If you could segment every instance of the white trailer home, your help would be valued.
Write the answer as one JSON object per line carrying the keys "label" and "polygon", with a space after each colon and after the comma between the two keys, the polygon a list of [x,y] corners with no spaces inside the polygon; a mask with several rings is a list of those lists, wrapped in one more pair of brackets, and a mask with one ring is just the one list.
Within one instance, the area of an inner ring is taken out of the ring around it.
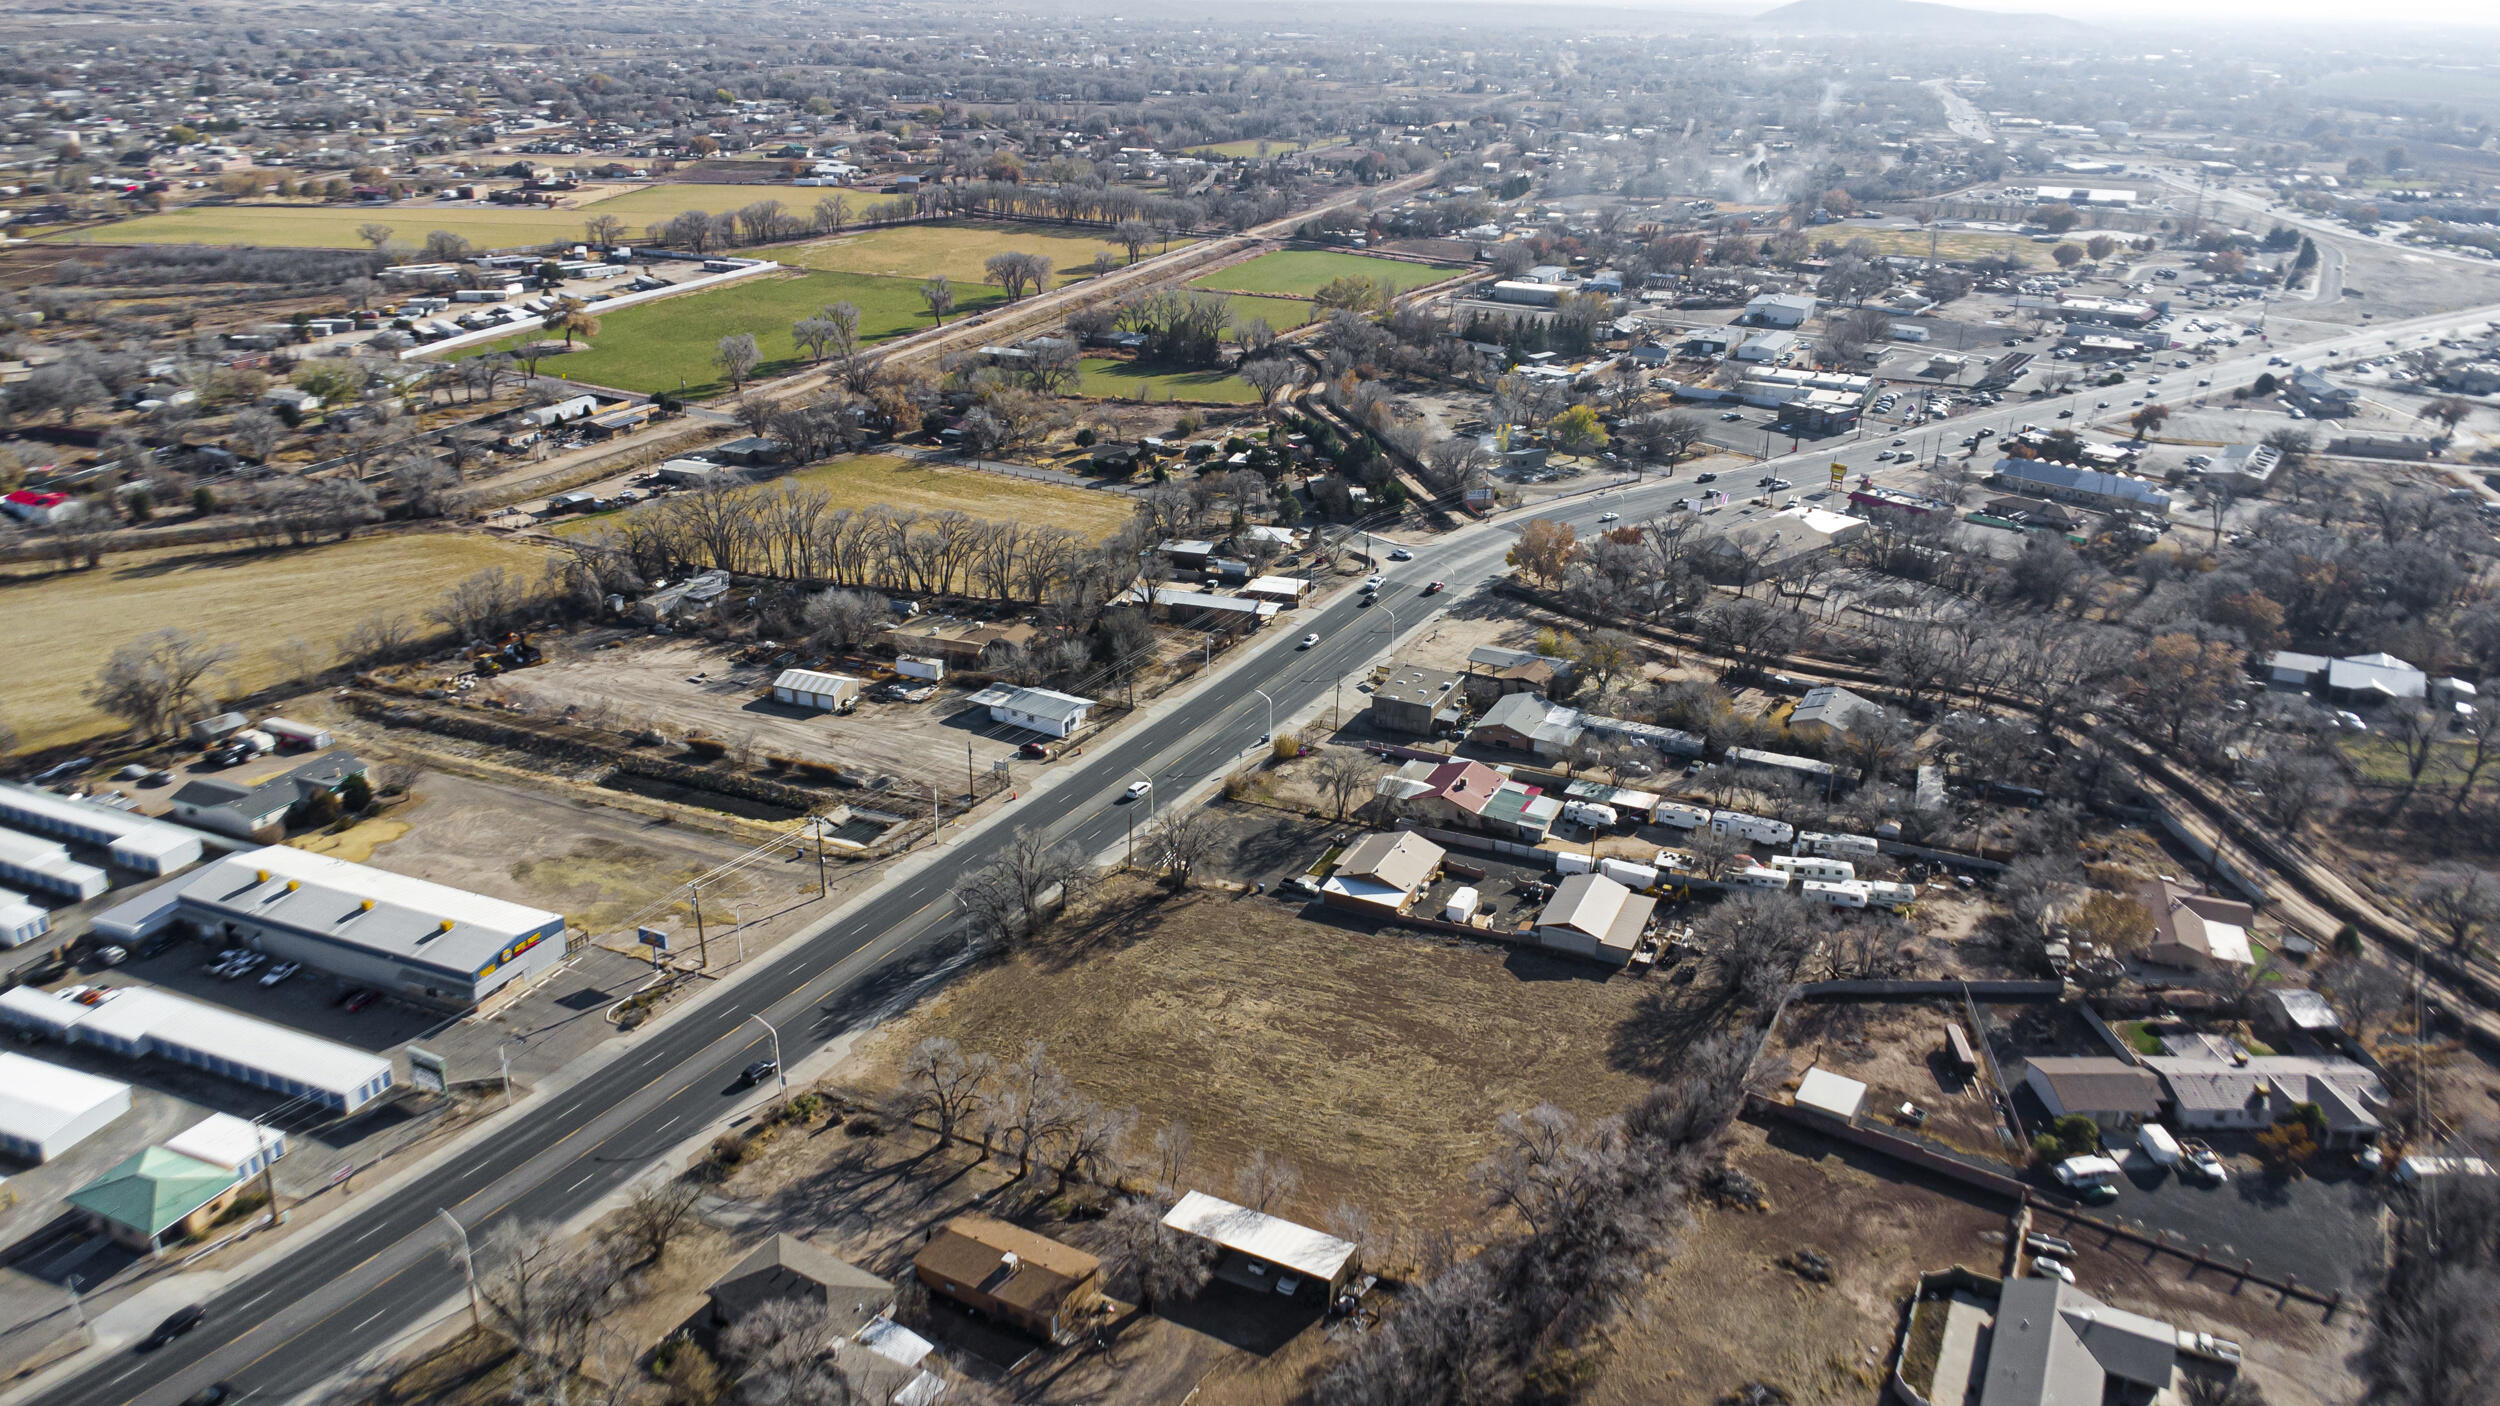
{"label": "white trailer home", "polygon": [[1795,835],[1794,827],[1785,822],[1740,812],[1721,810],[1712,812],[1710,825],[1714,833],[1736,836],[1752,842],[1773,845],[1790,843]]}
{"label": "white trailer home", "polygon": [[1797,875],[1801,878],[1828,882],[1849,881],[1856,878],[1854,865],[1850,861],[1813,856],[1780,855],[1769,859],[1769,865]]}

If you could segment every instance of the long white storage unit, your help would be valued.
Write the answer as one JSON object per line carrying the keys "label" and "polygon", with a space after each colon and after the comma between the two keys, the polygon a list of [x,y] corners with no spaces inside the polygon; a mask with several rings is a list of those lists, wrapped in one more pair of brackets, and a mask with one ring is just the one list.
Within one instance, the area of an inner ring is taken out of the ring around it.
{"label": "long white storage unit", "polygon": [[0,1023],[135,1058],[152,1056],[195,1067],[254,1086],[308,1099],[350,1115],[387,1091],[394,1083],[393,1066],[388,1059],[225,1009],[150,988],[116,988],[108,999],[92,1006],[24,986],[0,992]]}
{"label": "long white storage unit", "polygon": [[16,947],[41,937],[50,931],[51,923],[48,911],[29,901],[25,894],[0,888],[0,947]]}
{"label": "long white storage unit", "polygon": [[15,887],[84,901],[104,894],[111,885],[106,871],[71,860],[63,844],[0,828],[0,880]]}
{"label": "long white storage unit", "polygon": [[202,837],[185,827],[124,812],[115,808],[13,783],[0,783],[0,824],[30,833],[108,849],[113,863],[142,874],[157,875],[170,873],[201,860]]}

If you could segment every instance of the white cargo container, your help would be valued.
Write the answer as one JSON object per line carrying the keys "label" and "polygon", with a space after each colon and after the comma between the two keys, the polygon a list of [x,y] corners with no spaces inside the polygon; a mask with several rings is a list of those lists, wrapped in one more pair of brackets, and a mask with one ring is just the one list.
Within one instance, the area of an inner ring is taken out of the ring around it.
{"label": "white cargo container", "polygon": [[1752,842],[1773,845],[1790,843],[1795,834],[1794,827],[1785,822],[1740,812],[1722,810],[1713,812],[1710,823],[1714,833],[1737,836]]}
{"label": "white cargo container", "polygon": [[1479,900],[1478,890],[1473,887],[1462,887],[1451,893],[1444,910],[1444,920],[1453,923],[1465,923],[1472,917]]}
{"label": "white cargo container", "polygon": [[1805,832],[1798,835],[1798,843],[1813,854],[1825,856],[1858,858],[1875,856],[1881,851],[1878,842],[1871,837],[1852,835]]}
{"label": "white cargo container", "polygon": [[330,746],[334,740],[332,734],[325,729],[280,717],[269,717],[260,723],[259,730],[275,738],[281,747],[305,750],[318,750]]}
{"label": "white cargo container", "polygon": [[945,664],[941,659],[913,656],[898,656],[895,663],[896,672],[901,676],[930,681],[942,681],[946,674]]}
{"label": "white cargo container", "polygon": [[1868,906],[1868,896],[1864,885],[1854,880],[1835,881],[1807,878],[1799,884],[1801,895],[1809,901],[1837,907],[1862,908]]}
{"label": "white cargo container", "polygon": [[1564,805],[1564,818],[1593,828],[1606,829],[1614,828],[1619,822],[1618,814],[1611,805],[1572,801]]}
{"label": "white cargo container", "polygon": [[1727,871],[1723,876],[1722,882],[1731,886],[1786,890],[1792,877],[1785,871],[1760,867],[1746,867]]}
{"label": "white cargo container", "polygon": [[1571,851],[1556,852],[1554,859],[1554,867],[1557,872],[1567,875],[1592,872],[1594,865],[1589,855]]}
{"label": "white cargo container", "polygon": [[1658,883],[1658,871],[1653,867],[1625,860],[1609,858],[1601,861],[1598,873],[1637,892],[1645,892]]}
{"label": "white cargo container", "polygon": [[1711,824],[1712,812],[1707,808],[1667,802],[1657,806],[1655,817],[1657,824],[1690,831]]}
{"label": "white cargo container", "polygon": [[1876,905],[1895,908],[1904,907],[1915,901],[1918,892],[1915,885],[1886,881],[1865,881],[1868,892],[1869,903]]}
{"label": "white cargo container", "polygon": [[1780,855],[1769,859],[1769,867],[1780,868],[1804,878],[1830,882],[1855,880],[1854,866],[1850,861],[1814,856]]}

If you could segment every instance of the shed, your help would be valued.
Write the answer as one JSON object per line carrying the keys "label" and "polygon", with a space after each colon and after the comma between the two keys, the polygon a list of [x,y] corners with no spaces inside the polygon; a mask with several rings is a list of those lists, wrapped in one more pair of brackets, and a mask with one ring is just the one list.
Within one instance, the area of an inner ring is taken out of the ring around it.
{"label": "shed", "polygon": [[1214,1274],[1242,1286],[1323,1304],[1330,1303],[1359,1266],[1357,1246],[1348,1241],[1193,1189],[1162,1220],[1165,1227],[1215,1246]]}
{"label": "shed", "polygon": [[854,706],[861,690],[860,679],[842,674],[793,668],[783,671],[775,680],[770,691],[776,701],[795,706],[830,711],[847,711]]}
{"label": "shed", "polygon": [[1854,1118],[1863,1102],[1867,1089],[1867,1084],[1819,1067],[1810,1067],[1802,1079],[1793,1100],[1796,1106],[1844,1123]]}
{"label": "shed", "polygon": [[42,937],[51,930],[50,912],[17,892],[0,888],[0,948],[13,948]]}

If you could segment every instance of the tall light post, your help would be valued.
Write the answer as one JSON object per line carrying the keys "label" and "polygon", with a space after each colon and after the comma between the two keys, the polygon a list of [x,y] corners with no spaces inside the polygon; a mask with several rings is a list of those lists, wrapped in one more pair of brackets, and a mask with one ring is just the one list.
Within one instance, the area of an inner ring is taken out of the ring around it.
{"label": "tall light post", "polygon": [[77,1318],[78,1325],[83,1328],[89,1325],[83,1309],[83,1298],[80,1291],[83,1282],[82,1277],[74,1274],[67,1277],[65,1284],[73,1299],[73,1308]]}
{"label": "tall light post", "polygon": [[782,1100],[786,1104],[788,1082],[787,1071],[782,1059],[782,1052],[777,1027],[759,1013],[751,1013],[748,1018],[764,1026],[771,1038],[775,1071]]}
{"label": "tall light post", "polygon": [[1267,727],[1266,736],[1271,742],[1274,736],[1273,703],[1272,697],[1263,690],[1254,687],[1253,692],[1258,694],[1266,704],[1267,712]]}
{"label": "tall light post", "polygon": [[448,1208],[438,1208],[438,1217],[449,1226],[458,1241],[468,1296],[472,1313],[473,1332],[482,1326],[472,1249],[465,1229]]}

